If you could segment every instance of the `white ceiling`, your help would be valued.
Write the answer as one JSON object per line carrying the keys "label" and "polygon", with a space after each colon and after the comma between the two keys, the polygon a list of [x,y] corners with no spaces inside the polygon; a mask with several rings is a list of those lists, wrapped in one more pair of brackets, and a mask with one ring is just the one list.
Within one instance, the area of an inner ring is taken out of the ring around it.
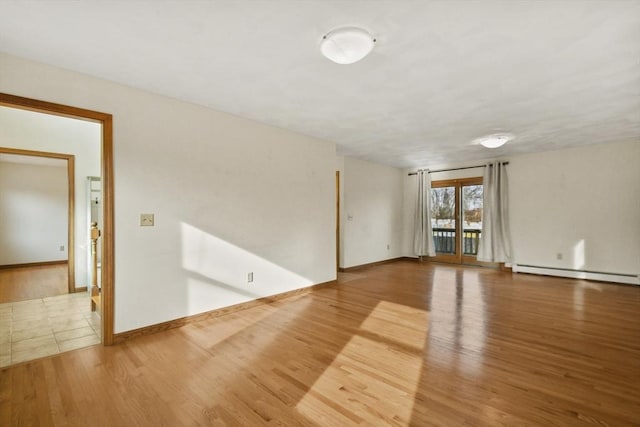
{"label": "white ceiling", "polygon": [[[640,0],[569,1],[404,1],[296,0],[246,1],[24,1],[3,0],[0,4],[0,50],[9,53],[111,80],[336,142],[339,153],[400,167],[430,166],[597,143],[640,141]],[[336,65],[320,55],[318,46],[323,33],[344,25],[359,25],[374,34],[378,42],[371,55],[355,65]],[[513,133],[517,138],[505,147],[492,151],[471,143],[475,138],[498,131]]]}

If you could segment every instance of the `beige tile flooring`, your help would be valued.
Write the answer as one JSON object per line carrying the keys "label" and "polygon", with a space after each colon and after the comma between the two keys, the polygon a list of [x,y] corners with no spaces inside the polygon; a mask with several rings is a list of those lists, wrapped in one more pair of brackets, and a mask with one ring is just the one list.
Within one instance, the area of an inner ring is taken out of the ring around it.
{"label": "beige tile flooring", "polygon": [[95,312],[91,312],[89,294],[85,292],[18,302],[0,304],[0,367],[100,343],[100,317]]}

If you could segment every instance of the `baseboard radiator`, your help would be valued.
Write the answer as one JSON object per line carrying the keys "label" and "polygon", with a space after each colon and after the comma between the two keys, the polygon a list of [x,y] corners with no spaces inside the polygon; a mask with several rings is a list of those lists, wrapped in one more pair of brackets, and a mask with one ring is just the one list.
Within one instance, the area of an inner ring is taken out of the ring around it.
{"label": "baseboard radiator", "polygon": [[629,274],[580,270],[560,268],[536,266],[520,264],[512,264],[512,272],[525,273],[564,277],[591,280],[629,284],[636,285],[640,285],[640,274]]}

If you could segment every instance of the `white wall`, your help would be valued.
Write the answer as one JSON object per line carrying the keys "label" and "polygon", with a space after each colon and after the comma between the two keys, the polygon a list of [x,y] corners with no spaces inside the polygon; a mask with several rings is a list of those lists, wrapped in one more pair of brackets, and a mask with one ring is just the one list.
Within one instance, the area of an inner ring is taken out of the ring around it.
{"label": "white wall", "polygon": [[[74,228],[75,260],[75,279],[76,287],[88,286],[87,258],[89,241],[89,231],[87,227],[87,184],[86,180],[87,176],[100,176],[100,154],[101,126],[96,123],[0,106],[0,146],[6,147],[67,154],[74,154],[75,196]],[[3,92],[12,93],[7,87]]]}
{"label": "white wall", "polygon": [[343,234],[344,238],[343,251],[343,264],[344,268],[395,258],[402,256],[403,206],[403,170],[351,158],[344,157],[344,189]]}
{"label": "white wall", "polygon": [[[520,156],[510,159],[509,169],[513,243],[516,263],[539,266],[629,274],[640,274],[640,142],[619,144],[593,145],[581,148]],[[555,258],[559,252],[563,255],[562,260]]]}
{"label": "white wall", "polygon": [[[216,111],[64,70],[0,54],[0,91],[110,113],[114,116],[115,228],[115,331],[120,332],[249,300],[335,279],[335,144],[322,141]],[[139,213],[155,213],[156,227],[138,227]],[[247,272],[254,272],[254,284],[247,284]]]}
{"label": "white wall", "polygon": [[66,161],[61,161],[61,166],[50,166],[26,164],[0,161],[0,265],[7,265],[67,260],[68,220],[68,186]]}
{"label": "white wall", "polygon": [[[508,166],[511,223],[514,263],[547,267],[598,271],[625,274],[640,274],[640,166],[640,142],[628,143],[598,145],[512,157]],[[405,217],[404,241],[403,248],[405,256],[412,256],[413,213],[415,208],[415,177],[405,177]],[[434,174],[433,180],[481,176],[483,169],[472,169],[444,174]],[[466,165],[444,165],[432,168],[458,167]],[[557,259],[557,253],[562,253],[562,260]]]}

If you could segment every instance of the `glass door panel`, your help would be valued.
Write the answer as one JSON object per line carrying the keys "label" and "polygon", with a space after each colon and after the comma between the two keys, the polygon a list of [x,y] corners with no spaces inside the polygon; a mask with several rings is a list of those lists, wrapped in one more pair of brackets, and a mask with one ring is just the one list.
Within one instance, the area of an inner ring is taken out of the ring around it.
{"label": "glass door panel", "polygon": [[463,185],[461,193],[462,195],[462,227],[463,241],[462,243],[463,255],[468,256],[477,256],[478,244],[482,228],[483,196],[483,186],[481,185]]}
{"label": "glass door panel", "polygon": [[431,207],[432,225],[436,255],[432,260],[444,262],[484,265],[476,260],[482,227],[483,211],[483,192],[482,177],[436,181],[432,181],[431,198]]}
{"label": "glass door panel", "polygon": [[456,186],[446,186],[442,187],[432,188],[431,194],[432,226],[436,251],[437,254],[456,255],[457,251],[456,239],[457,205],[456,201],[457,191]]}

